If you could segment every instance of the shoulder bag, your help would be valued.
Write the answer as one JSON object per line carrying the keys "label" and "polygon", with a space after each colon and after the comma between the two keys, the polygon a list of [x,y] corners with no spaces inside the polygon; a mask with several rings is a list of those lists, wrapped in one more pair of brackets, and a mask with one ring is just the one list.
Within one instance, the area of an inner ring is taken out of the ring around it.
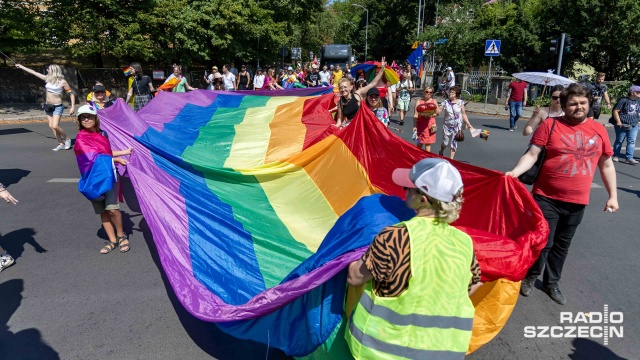
{"label": "shoulder bag", "polygon": [[548,144],[556,123],[557,119],[558,118],[554,118],[552,126],[548,136],[547,142],[544,147],[541,147],[539,155],[536,161],[532,167],[527,171],[519,176],[518,179],[523,183],[527,185],[532,185],[537,179],[539,175],[540,170],[544,161],[546,157],[546,147]]}

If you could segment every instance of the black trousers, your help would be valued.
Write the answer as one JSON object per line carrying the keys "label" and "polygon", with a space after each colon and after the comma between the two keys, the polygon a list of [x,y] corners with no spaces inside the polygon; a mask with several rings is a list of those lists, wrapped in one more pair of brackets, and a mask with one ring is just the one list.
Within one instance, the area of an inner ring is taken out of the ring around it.
{"label": "black trousers", "polygon": [[584,214],[585,205],[570,203],[552,199],[536,194],[534,197],[549,225],[550,232],[548,237],[548,241],[546,247],[542,251],[536,262],[532,265],[527,274],[527,278],[534,279],[544,272],[543,277],[543,285],[546,286],[557,284],[560,280],[562,271],[572,239],[578,226],[581,222]]}

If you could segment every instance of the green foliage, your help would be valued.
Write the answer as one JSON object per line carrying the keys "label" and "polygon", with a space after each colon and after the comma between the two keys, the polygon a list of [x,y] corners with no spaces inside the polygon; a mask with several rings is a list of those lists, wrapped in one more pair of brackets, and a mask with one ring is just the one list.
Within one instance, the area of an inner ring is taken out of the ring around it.
{"label": "green foliage", "polygon": [[441,21],[435,26],[427,27],[420,36],[420,41],[428,41],[432,43],[442,39],[446,39],[446,43],[435,45],[435,52],[437,59],[440,62],[456,69],[465,69],[477,65],[483,61],[484,47],[484,42],[486,38],[485,31],[476,27],[474,23],[474,15],[481,7],[475,2],[468,1],[457,4],[448,5],[440,8],[440,14]]}
{"label": "green foliage", "polygon": [[[11,56],[12,53],[33,51],[39,49],[41,45],[42,32],[41,20],[37,6],[30,2],[15,0],[5,0],[0,2],[0,51]],[[3,57],[5,62],[6,65],[6,58]]]}
{"label": "green foliage", "polygon": [[483,94],[471,94],[470,102],[480,103],[484,103],[485,99],[485,95]]}
{"label": "green foliage", "polygon": [[637,83],[640,79],[640,47],[638,41],[638,34],[637,25],[640,21],[640,2],[632,0],[619,0],[615,2],[600,0],[568,0],[564,1],[548,0],[542,0],[545,6],[548,24],[557,24],[557,34],[564,32],[571,35],[574,40],[574,45],[567,57],[567,70],[571,71],[576,60],[593,67],[597,71],[607,72],[607,78],[619,80],[627,79]]}

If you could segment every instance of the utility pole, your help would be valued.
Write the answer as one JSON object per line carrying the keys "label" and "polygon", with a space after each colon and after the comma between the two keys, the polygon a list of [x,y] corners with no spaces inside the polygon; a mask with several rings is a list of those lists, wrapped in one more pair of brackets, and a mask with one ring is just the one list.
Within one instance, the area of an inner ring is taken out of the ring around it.
{"label": "utility pole", "polygon": [[559,54],[558,59],[556,75],[561,75],[561,68],[563,56],[564,48],[565,37],[565,33],[562,33],[560,41]]}

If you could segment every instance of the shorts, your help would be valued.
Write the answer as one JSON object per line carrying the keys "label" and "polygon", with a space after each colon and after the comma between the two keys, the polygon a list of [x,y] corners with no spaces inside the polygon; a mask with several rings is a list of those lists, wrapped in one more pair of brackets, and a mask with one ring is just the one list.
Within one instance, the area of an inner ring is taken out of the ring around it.
{"label": "shorts", "polygon": [[[62,116],[65,107],[61,104],[54,104],[55,108],[51,111],[49,111],[45,110],[45,114],[48,116],[53,116],[57,115]],[[45,108],[47,104],[48,105],[47,103],[45,106]]]}
{"label": "shorts", "polygon": [[406,111],[404,112],[409,111],[409,105],[411,100],[409,98],[408,100],[398,99],[397,102],[397,110]]}
{"label": "shorts", "polygon": [[113,186],[108,192],[104,194],[105,198],[101,200],[97,200],[91,201],[93,207],[96,214],[101,214],[106,211],[111,210],[119,210],[120,208],[118,197],[118,191],[119,185],[116,181]]}

